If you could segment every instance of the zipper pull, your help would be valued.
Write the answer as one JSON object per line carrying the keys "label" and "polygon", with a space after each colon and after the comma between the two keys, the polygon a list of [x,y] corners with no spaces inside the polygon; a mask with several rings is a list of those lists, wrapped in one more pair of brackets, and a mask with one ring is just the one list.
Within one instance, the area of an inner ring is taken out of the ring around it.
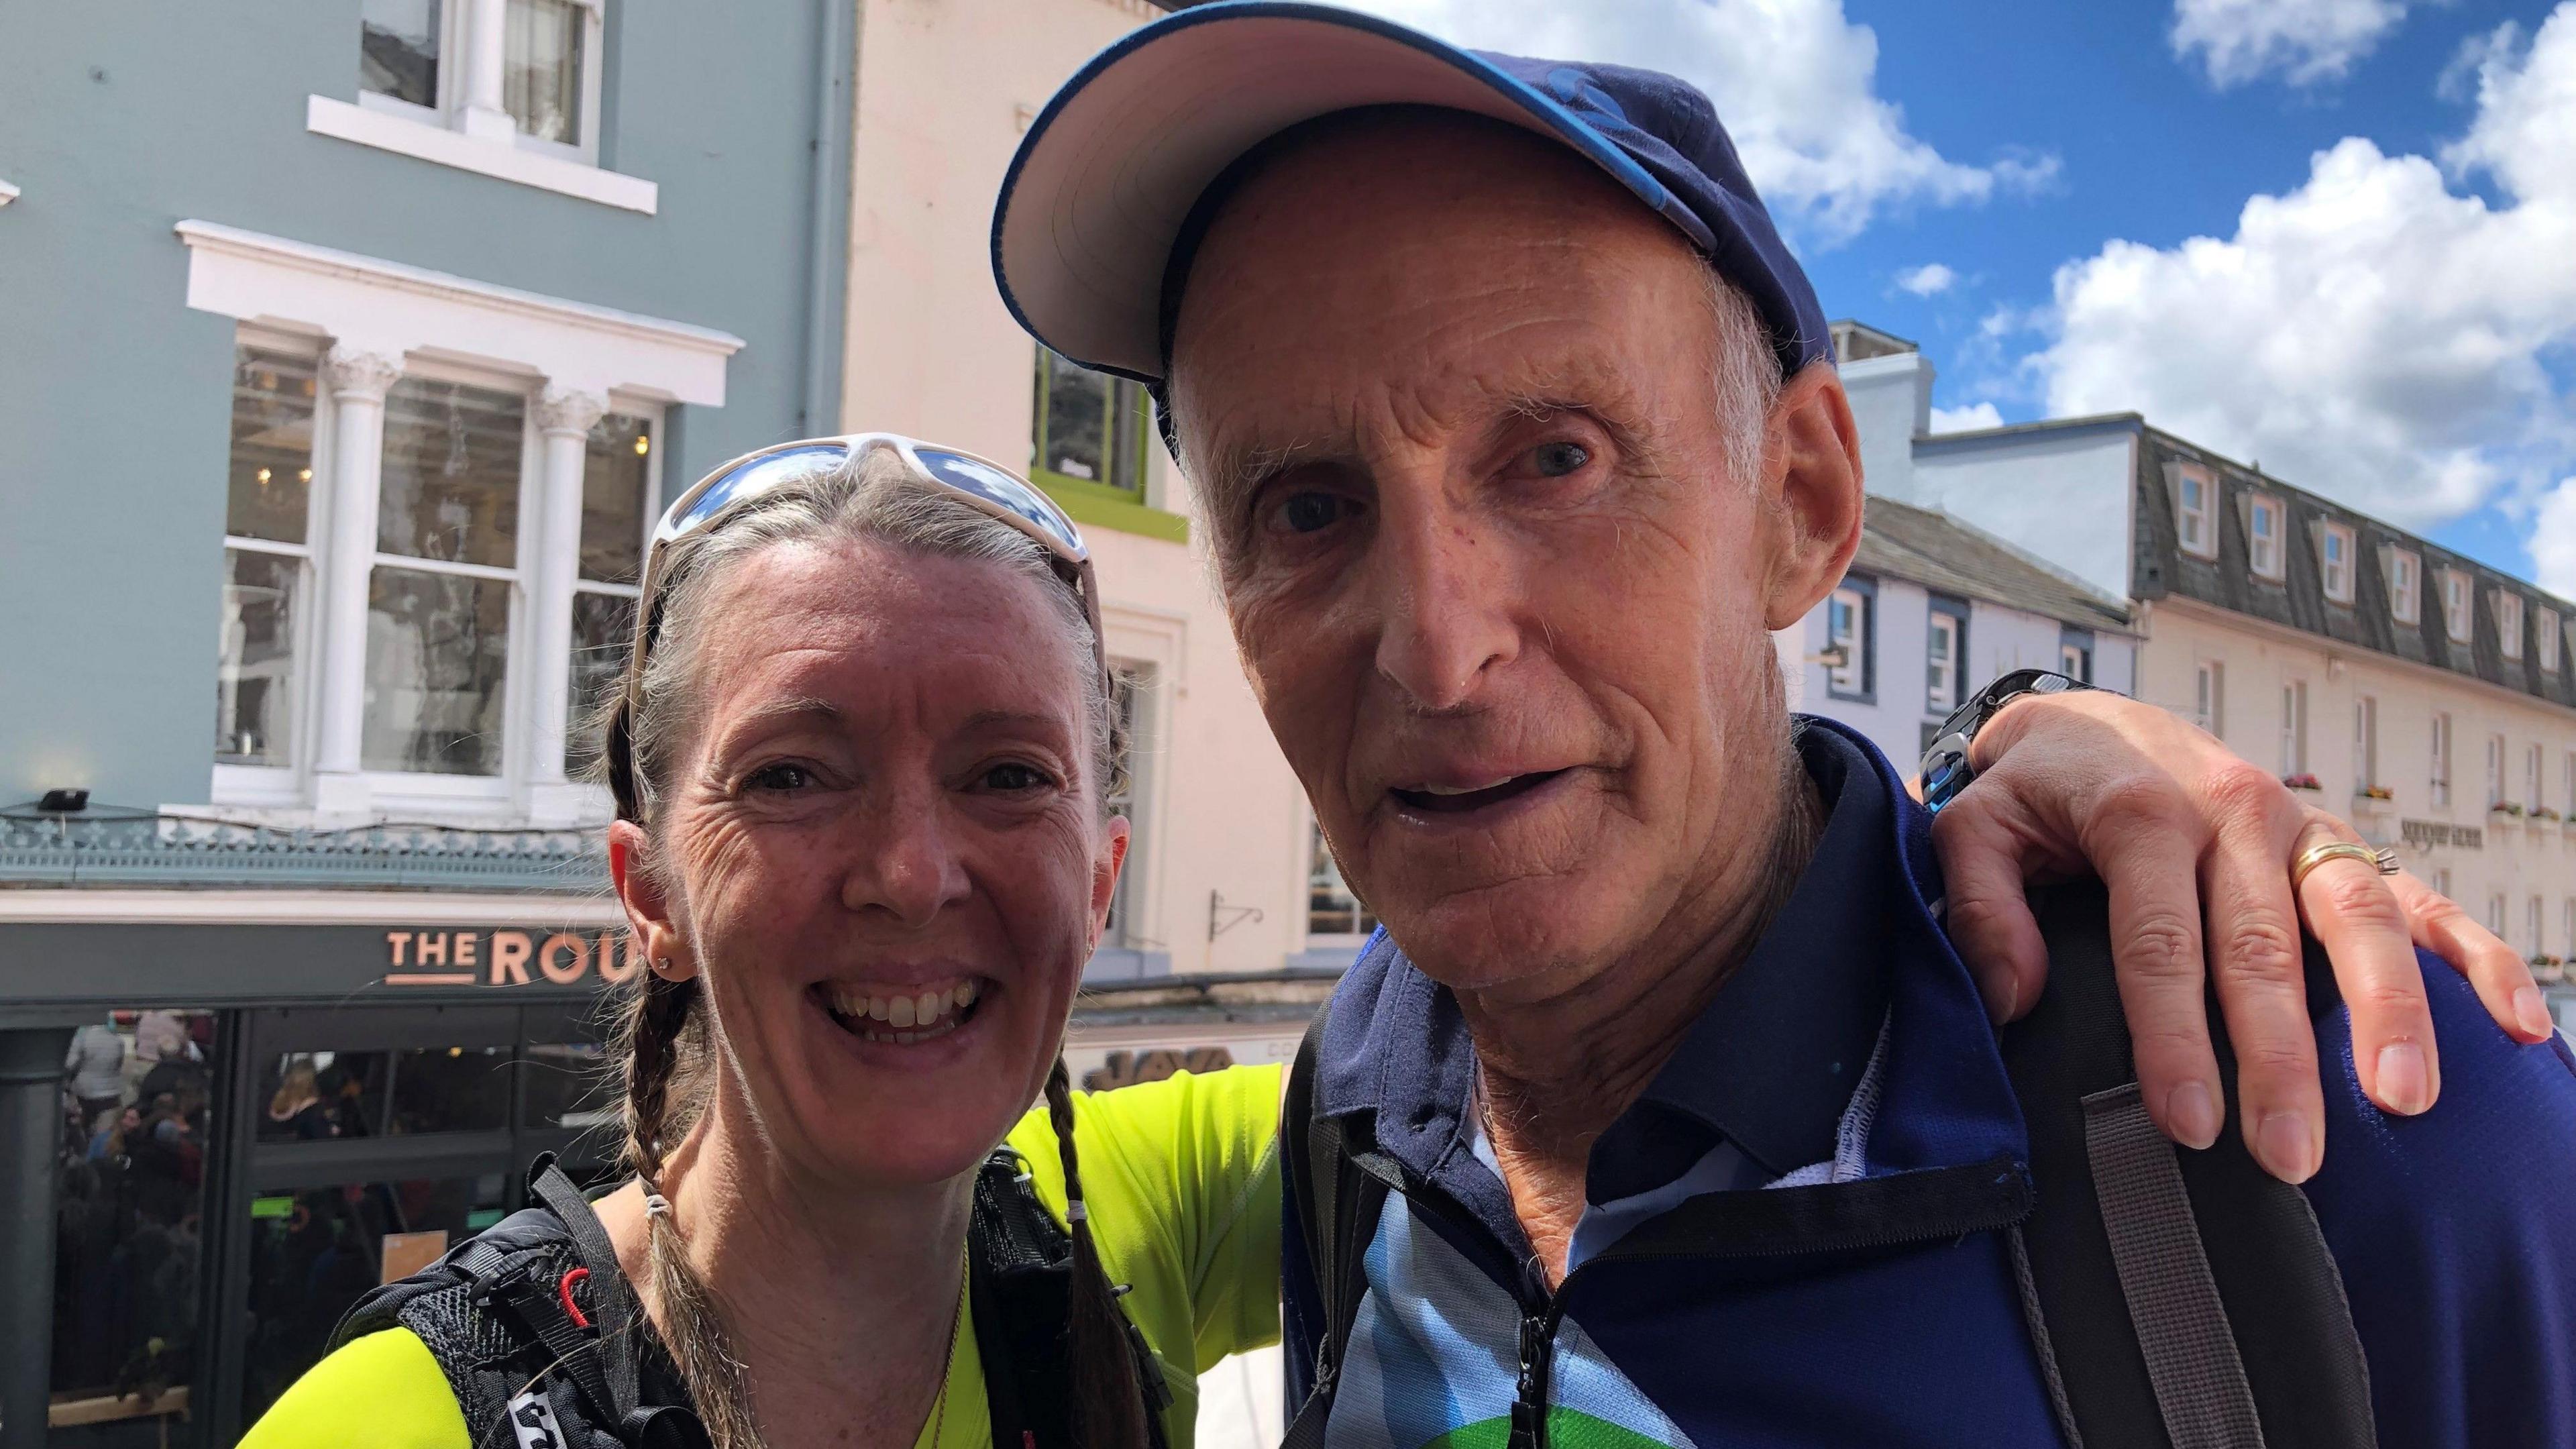
{"label": "zipper pull", "polygon": [[1545,1449],[1549,1362],[1552,1352],[1552,1334],[1544,1313],[1525,1313],[1521,1321],[1519,1339],[1519,1368],[1515,1400],[1512,1406],[1507,1449]]}

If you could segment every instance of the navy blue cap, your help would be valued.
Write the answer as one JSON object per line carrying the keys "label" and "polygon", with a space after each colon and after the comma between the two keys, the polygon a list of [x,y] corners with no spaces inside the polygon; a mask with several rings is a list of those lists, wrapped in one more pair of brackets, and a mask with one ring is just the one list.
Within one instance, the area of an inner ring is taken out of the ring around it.
{"label": "navy blue cap", "polygon": [[1372,105],[1427,105],[1484,115],[1559,141],[1593,162],[1682,232],[1756,306],[1787,376],[1832,354],[1826,319],[1809,280],[1781,238],[1707,97],[1683,80],[1648,70],[1467,51],[1389,21],[1325,5],[1274,0],[1230,0],[1188,8],[1135,31],[1103,51],[1060,88],[1031,125],[1003,181],[991,233],[996,282],[1016,319],[1050,349],[1086,366],[1159,385],[1166,367],[1161,324],[1165,275],[1194,204],[1233,162],[1275,134],[1322,115]]}

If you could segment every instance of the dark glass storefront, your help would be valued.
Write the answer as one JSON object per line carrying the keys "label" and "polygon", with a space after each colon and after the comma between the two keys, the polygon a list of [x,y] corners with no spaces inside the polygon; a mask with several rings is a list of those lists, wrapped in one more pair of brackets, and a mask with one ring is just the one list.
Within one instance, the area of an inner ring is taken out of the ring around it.
{"label": "dark glass storefront", "polygon": [[154,1005],[106,1012],[74,1031],[63,1072],[56,1177],[49,1446],[228,1445],[321,1353],[341,1313],[366,1289],[415,1269],[522,1204],[528,1164],[553,1150],[580,1179],[607,1177],[619,1140],[588,996],[482,1004],[190,1009]]}

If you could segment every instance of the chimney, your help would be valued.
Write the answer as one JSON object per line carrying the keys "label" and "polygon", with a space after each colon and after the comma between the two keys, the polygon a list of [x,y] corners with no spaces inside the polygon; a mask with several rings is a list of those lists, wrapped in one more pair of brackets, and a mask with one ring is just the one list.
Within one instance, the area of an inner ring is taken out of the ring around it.
{"label": "chimney", "polygon": [[1846,318],[1829,325],[1836,360],[1859,435],[1866,491],[1918,506],[1938,509],[1938,500],[1918,497],[1912,467],[1913,440],[1927,433],[1935,370],[1915,343]]}

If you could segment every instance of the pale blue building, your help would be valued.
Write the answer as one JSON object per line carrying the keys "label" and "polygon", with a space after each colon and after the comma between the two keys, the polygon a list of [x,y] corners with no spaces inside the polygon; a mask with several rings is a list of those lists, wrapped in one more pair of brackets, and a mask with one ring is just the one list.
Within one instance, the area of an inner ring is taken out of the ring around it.
{"label": "pale blue building", "polygon": [[0,11],[0,759],[0,1445],[226,1444],[317,1351],[350,1295],[506,1212],[537,1151],[602,1161],[591,999],[628,972],[590,841],[605,796],[585,782],[577,722],[621,663],[645,533],[662,497],[733,452],[838,425],[856,12],[843,0],[338,0],[291,5],[208,0],[185,5],[14,4]]}

